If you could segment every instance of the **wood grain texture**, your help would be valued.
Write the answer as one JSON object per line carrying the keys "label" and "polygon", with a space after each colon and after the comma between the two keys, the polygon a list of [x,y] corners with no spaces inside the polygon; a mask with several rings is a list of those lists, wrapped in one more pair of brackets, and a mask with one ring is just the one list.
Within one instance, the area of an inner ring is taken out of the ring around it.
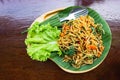
{"label": "wood grain texture", "polygon": [[[109,5],[107,4],[111,3],[113,7],[111,8],[116,9],[116,4],[120,4],[119,0],[113,1],[115,0],[90,0],[90,2],[86,0],[75,0],[77,1],[71,0],[62,1],[54,0],[53,1],[47,0],[44,1],[40,0],[34,0],[36,1],[30,0],[0,0],[0,80],[88,80],[86,79],[93,80],[119,80],[120,78],[119,76],[120,72],[120,57],[119,59],[120,51],[120,18],[119,20],[120,14],[116,14],[120,12],[120,11],[117,12],[107,8],[104,8],[104,13],[101,11],[103,7]],[[97,10],[107,21],[110,26],[112,33],[112,44],[111,48],[107,57],[102,64],[95,69],[89,72],[82,74],[73,74],[67,73],[60,69],[56,64],[49,60],[43,63],[43,62],[34,61],[30,59],[26,52],[26,47],[24,43],[24,39],[26,38],[26,34],[21,34],[21,32],[28,28],[34,20],[35,19],[43,13],[56,8],[64,7],[74,5],[79,5],[83,4],[89,6]],[[114,13],[113,14],[118,16],[117,20],[114,16],[109,17],[107,17],[111,15],[108,13],[108,15],[103,15],[107,13],[108,12]],[[99,10],[97,5],[94,4],[100,4],[99,7],[101,7]],[[50,7],[46,5],[48,5],[49,3]],[[90,3],[90,5],[87,4]],[[118,9],[119,11],[119,6]]]}

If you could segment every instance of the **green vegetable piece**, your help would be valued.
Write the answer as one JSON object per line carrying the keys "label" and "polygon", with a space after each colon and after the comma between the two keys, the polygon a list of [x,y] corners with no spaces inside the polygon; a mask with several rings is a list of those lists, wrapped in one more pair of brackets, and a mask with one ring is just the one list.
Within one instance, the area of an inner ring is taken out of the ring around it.
{"label": "green vegetable piece", "polygon": [[27,46],[27,52],[30,57],[34,60],[42,61],[46,61],[49,57],[50,58],[51,53],[54,51],[56,51],[57,54],[60,55],[62,54],[61,50],[59,48],[57,41],[59,37],[60,33],[60,30],[57,29],[57,27],[53,27],[49,24],[43,25],[39,25],[38,21],[37,23],[36,21],[28,30],[28,35],[26,40],[25,38],[25,43]]}
{"label": "green vegetable piece", "polygon": [[76,51],[74,46],[72,44],[72,47],[71,45],[69,49],[64,51],[64,54],[71,55],[73,55],[75,52]]}
{"label": "green vegetable piece", "polygon": [[96,30],[97,33],[101,34],[105,34],[105,32],[102,27],[102,24],[98,24],[100,25],[97,25]]}

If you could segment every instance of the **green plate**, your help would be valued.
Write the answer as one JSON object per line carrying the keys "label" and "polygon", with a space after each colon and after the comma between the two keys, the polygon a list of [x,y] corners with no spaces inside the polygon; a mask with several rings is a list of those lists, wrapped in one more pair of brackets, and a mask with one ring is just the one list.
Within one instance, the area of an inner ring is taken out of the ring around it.
{"label": "green plate", "polygon": [[[89,15],[94,18],[96,24],[97,23],[101,23],[103,26],[103,28],[105,32],[105,34],[103,34],[102,39],[103,40],[103,44],[105,47],[105,48],[101,56],[99,57],[101,58],[96,59],[93,64],[88,65],[84,65],[77,69],[77,68],[72,67],[69,63],[65,62],[63,62],[63,57],[61,56],[56,55],[58,54],[52,53],[50,59],[54,62],[62,69],[67,72],[72,73],[82,73],[87,72],[95,68],[103,62],[103,61],[106,57],[109,51],[111,45],[112,37],[111,31],[108,24],[107,23],[96,11],[90,8],[87,8],[89,12],[88,15]],[[58,13],[47,19],[42,22],[41,23],[41,24],[45,24],[49,23],[53,26],[58,26],[60,30],[61,28],[62,23],[59,21],[59,17],[60,18],[67,16],[72,9],[77,7],[81,7],[79,6],[71,6],[73,7],[69,7],[62,10],[58,12]],[[33,23],[34,25],[34,22]]]}

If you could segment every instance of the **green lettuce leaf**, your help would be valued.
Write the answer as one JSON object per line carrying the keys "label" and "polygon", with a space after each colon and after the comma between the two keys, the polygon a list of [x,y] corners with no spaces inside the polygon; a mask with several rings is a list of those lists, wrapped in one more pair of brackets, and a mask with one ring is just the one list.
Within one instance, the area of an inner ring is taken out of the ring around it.
{"label": "green lettuce leaf", "polygon": [[59,48],[57,41],[59,37],[60,33],[60,30],[57,29],[57,27],[53,27],[49,25],[51,24],[41,25],[39,25],[38,21],[37,23],[36,21],[28,30],[28,35],[26,40],[25,38],[25,43],[27,46],[27,52],[30,57],[34,60],[42,61],[46,61],[50,56],[52,52],[57,52],[57,54],[61,55],[62,53],[60,49]]}

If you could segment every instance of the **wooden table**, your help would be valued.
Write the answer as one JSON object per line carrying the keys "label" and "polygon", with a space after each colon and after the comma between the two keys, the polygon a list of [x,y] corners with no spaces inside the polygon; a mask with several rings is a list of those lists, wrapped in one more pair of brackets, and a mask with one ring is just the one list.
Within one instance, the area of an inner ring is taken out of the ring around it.
{"label": "wooden table", "polygon": [[[0,0],[0,80],[120,80],[120,30],[120,0]],[[28,28],[33,21],[39,16],[45,12],[49,11],[50,10],[62,7],[72,6],[73,5],[82,5],[90,7],[94,9],[102,15],[107,21],[110,26],[112,33],[112,43],[111,48],[107,57],[102,64],[95,69],[89,72],[81,74],[72,74],[65,72],[59,68],[56,64],[49,60],[45,62],[40,62],[31,60],[29,56],[27,55],[26,51],[26,47],[24,43],[24,39],[26,38],[26,34],[21,34],[21,32]]]}

